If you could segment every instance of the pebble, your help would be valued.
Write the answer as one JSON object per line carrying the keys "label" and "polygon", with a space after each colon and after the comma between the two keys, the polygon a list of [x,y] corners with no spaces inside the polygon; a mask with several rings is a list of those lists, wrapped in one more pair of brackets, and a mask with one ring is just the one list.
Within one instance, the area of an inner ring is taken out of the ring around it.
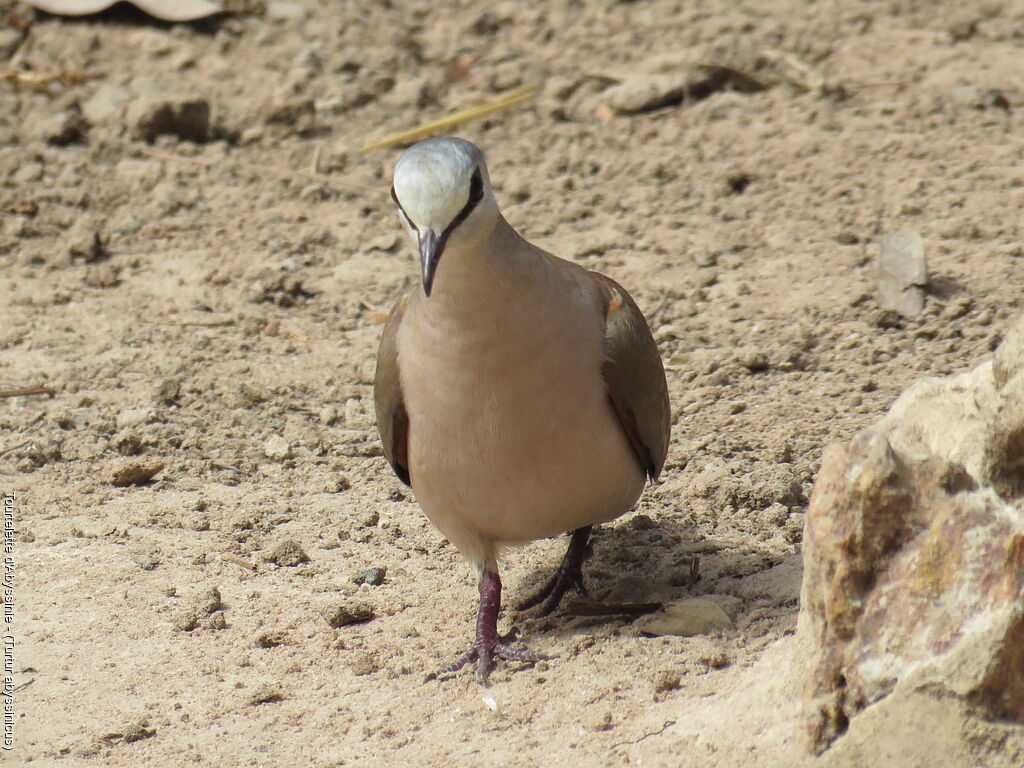
{"label": "pebble", "polygon": [[901,316],[910,318],[918,316],[924,308],[927,271],[923,240],[917,229],[907,227],[888,233],[882,240],[879,260],[878,281],[880,304],[883,310],[895,311]]}
{"label": "pebble", "polygon": [[204,143],[210,136],[210,105],[206,99],[189,95],[163,94],[141,96],[128,105],[125,118],[133,138],[153,142],[158,136],[166,134],[173,135],[185,140]]}
{"label": "pebble", "polygon": [[291,539],[287,539],[277,544],[265,558],[265,561],[285,567],[293,567],[311,560],[299,543]]}
{"label": "pebble", "polygon": [[[202,625],[215,629],[222,629],[227,625],[223,613],[223,605],[220,592],[216,587],[211,587],[197,596],[177,614],[172,620],[175,627],[182,631],[190,632]],[[215,615],[217,620],[213,621]]]}
{"label": "pebble", "polygon": [[370,674],[378,669],[377,665],[373,657],[370,653],[363,651],[353,653],[348,662],[348,666],[355,676],[361,676]]}
{"label": "pebble", "polygon": [[292,452],[291,447],[287,440],[283,437],[279,435],[274,435],[267,439],[263,447],[264,455],[268,458],[277,461],[284,461],[291,457]]}
{"label": "pebble", "polygon": [[635,625],[639,632],[649,635],[670,635],[686,637],[735,629],[733,622],[721,607],[710,600],[699,598],[694,598],[667,604],[661,612],[639,618]]}
{"label": "pebble", "polygon": [[678,689],[681,685],[681,674],[677,669],[663,668],[655,671],[652,679],[653,687],[655,693],[660,693]]}
{"label": "pebble", "polygon": [[79,110],[65,110],[41,121],[38,126],[39,138],[51,145],[58,146],[65,146],[83,141],[89,127]]}
{"label": "pebble", "polygon": [[284,692],[278,687],[271,685],[261,685],[254,690],[247,698],[247,703],[251,706],[253,706],[280,701],[285,698]]}
{"label": "pebble", "polygon": [[378,586],[384,582],[386,574],[386,568],[382,567],[373,567],[357,574],[351,579],[354,584],[361,585],[365,584],[373,586]]}
{"label": "pebble", "polygon": [[88,264],[100,261],[109,255],[107,248],[108,239],[103,230],[103,224],[98,218],[91,216],[83,216],[76,220],[63,239],[68,255],[73,260],[79,259]]}
{"label": "pebble", "polygon": [[131,408],[120,411],[116,419],[116,423],[119,429],[127,429],[151,423],[156,420],[156,412],[154,408],[146,406],[141,407]]}
{"label": "pebble", "polygon": [[361,527],[373,527],[377,526],[380,520],[379,512],[371,509],[361,514],[358,519],[358,525]]}
{"label": "pebble", "polygon": [[132,96],[128,89],[121,86],[106,84],[98,87],[96,91],[82,104],[83,115],[89,124],[95,125],[109,121],[117,117],[121,112],[126,104],[130,103]]}
{"label": "pebble", "polygon": [[375,615],[374,609],[366,603],[340,603],[328,607],[322,610],[321,614],[330,627],[337,628],[371,620]]}
{"label": "pebble", "polygon": [[591,714],[584,716],[584,727],[588,730],[597,732],[609,730],[614,726],[614,719],[611,710],[602,710]]}
{"label": "pebble", "polygon": [[259,633],[254,640],[254,647],[261,648],[270,648],[282,645],[287,642],[287,633],[282,630],[272,630]]}
{"label": "pebble", "polygon": [[165,467],[164,463],[159,461],[123,460],[115,464],[108,474],[108,480],[113,486],[124,487],[140,485],[147,483]]}

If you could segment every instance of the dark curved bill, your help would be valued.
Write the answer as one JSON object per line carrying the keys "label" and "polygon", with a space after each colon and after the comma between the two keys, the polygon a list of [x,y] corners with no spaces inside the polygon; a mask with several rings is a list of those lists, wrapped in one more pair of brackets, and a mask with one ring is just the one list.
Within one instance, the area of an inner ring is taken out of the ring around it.
{"label": "dark curved bill", "polygon": [[443,248],[443,243],[433,231],[429,229],[419,230],[419,247],[421,258],[421,264],[423,285],[426,296],[430,296],[433,282]]}

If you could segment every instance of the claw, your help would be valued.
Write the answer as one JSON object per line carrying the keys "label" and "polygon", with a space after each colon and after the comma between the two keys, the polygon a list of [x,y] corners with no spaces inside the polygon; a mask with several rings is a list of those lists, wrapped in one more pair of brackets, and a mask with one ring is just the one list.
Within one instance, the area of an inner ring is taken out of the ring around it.
{"label": "claw", "polygon": [[498,574],[492,571],[484,571],[479,584],[480,604],[476,629],[476,638],[471,648],[439,671],[437,675],[445,675],[455,673],[471,662],[477,662],[476,676],[481,683],[486,683],[489,676],[495,667],[495,659],[531,663],[546,659],[543,655],[524,648],[515,648],[511,646],[512,633],[503,637],[497,634],[497,618],[500,605],[501,584]]}
{"label": "claw", "polygon": [[503,642],[499,641],[490,646],[484,645],[477,641],[469,650],[459,656],[450,664],[439,670],[438,675],[445,675],[455,673],[473,661],[477,662],[476,676],[481,683],[486,683],[489,676],[496,666],[495,659],[501,659],[507,661],[534,663],[547,658],[542,654],[523,648],[515,648]]}
{"label": "claw", "polygon": [[540,590],[518,605],[516,610],[525,611],[543,603],[537,615],[542,617],[551,614],[558,606],[564,596],[570,589],[574,590],[584,598],[588,598],[589,594],[583,581],[582,567],[587,555],[587,543],[593,526],[588,526],[574,531],[565,555],[557,570],[545,583]]}

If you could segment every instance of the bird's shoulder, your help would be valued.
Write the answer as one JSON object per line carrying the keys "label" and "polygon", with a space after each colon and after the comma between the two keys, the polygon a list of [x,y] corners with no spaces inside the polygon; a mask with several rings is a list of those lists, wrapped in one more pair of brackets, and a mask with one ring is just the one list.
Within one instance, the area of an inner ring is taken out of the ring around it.
{"label": "bird's shoulder", "polygon": [[385,456],[397,475],[405,484],[409,485],[408,440],[409,421],[402,390],[398,356],[397,336],[402,320],[415,292],[415,287],[408,291],[397,301],[386,320],[379,345],[374,383],[374,400],[378,426]]}
{"label": "bird's shoulder", "polygon": [[635,453],[649,476],[657,480],[666,460],[670,435],[671,419],[667,383],[660,354],[646,319],[636,302],[624,287],[614,280],[598,272],[584,270],[593,286],[599,307],[605,320],[605,351],[602,373],[612,405]]}

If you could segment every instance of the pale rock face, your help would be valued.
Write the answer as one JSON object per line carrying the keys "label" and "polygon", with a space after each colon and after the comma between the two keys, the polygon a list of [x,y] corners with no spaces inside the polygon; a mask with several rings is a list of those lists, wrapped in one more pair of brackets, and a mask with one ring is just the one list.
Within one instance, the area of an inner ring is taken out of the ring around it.
{"label": "pale rock face", "polygon": [[813,749],[820,752],[845,732],[858,714],[883,699],[933,687],[996,719],[1024,722],[1024,501],[1024,363],[1018,338],[1024,333],[1023,317],[996,354],[996,376],[991,362],[957,377],[923,380],[909,389],[878,424],[862,432],[850,444],[827,447],[808,511],[804,541],[804,571],[799,632],[811,655],[804,688],[805,715]]}

